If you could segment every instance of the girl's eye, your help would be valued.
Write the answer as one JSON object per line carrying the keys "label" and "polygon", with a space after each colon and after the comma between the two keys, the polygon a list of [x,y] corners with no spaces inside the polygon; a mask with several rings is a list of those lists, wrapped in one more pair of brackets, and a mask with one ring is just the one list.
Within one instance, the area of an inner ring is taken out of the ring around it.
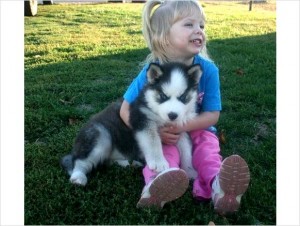
{"label": "girl's eye", "polygon": [[188,27],[193,27],[193,24],[192,23],[188,23],[184,25]]}

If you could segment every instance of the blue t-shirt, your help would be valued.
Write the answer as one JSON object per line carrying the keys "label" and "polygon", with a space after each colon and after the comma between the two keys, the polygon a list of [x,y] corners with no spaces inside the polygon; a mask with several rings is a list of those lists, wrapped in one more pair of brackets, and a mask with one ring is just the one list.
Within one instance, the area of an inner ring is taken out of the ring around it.
{"label": "blue t-shirt", "polygon": [[[198,55],[197,54],[194,58],[193,64],[199,64],[203,72],[200,81],[198,88],[198,112],[205,111],[222,111],[221,100],[220,87],[219,74],[219,70],[215,64],[211,61],[204,58]],[[144,86],[147,82],[147,78],[146,74],[149,66],[149,64],[147,64],[133,81],[127,90],[123,97],[128,103],[132,103],[137,97]]]}

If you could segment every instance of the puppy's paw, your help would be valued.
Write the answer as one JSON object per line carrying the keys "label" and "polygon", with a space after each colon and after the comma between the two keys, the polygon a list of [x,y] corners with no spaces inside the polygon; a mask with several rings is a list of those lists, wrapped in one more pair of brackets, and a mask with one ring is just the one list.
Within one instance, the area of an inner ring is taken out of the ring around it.
{"label": "puppy's paw", "polygon": [[87,179],[86,175],[81,172],[73,172],[70,179],[71,183],[82,186],[85,186],[87,183]]}
{"label": "puppy's paw", "polygon": [[157,171],[155,172],[160,172],[169,168],[169,164],[164,157],[163,159],[162,159],[151,161],[148,163],[148,167],[152,170]]}

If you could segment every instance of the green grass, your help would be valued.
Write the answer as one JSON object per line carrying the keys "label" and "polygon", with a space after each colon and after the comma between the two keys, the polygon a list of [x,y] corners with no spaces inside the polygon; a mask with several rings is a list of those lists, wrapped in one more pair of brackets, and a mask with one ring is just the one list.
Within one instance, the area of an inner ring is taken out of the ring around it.
{"label": "green grass", "polygon": [[226,142],[221,144],[223,157],[238,153],[247,160],[251,173],[251,181],[249,189],[243,197],[240,211],[232,216],[221,217],[214,213],[212,203],[198,203],[193,200],[191,193],[192,185],[183,197],[166,205],[162,211],[150,209],[135,209],[143,187],[143,179],[140,168],[122,168],[115,165],[93,173],[86,187],[77,187],[69,183],[67,174],[59,167],[59,159],[71,150],[76,133],[89,117],[123,94],[133,78],[137,75],[148,52],[141,34],[141,14],[142,4],[60,4],[49,6],[40,5],[37,17],[25,17],[25,224],[180,224],[206,224],[210,221],[220,224],[260,224],[271,225],[276,224],[276,24],[275,3],[254,4],[252,12],[248,12],[248,5],[237,2],[203,2],[207,17],[206,31],[209,39],[208,47],[210,54],[220,69],[223,109],[217,128],[225,134]]}

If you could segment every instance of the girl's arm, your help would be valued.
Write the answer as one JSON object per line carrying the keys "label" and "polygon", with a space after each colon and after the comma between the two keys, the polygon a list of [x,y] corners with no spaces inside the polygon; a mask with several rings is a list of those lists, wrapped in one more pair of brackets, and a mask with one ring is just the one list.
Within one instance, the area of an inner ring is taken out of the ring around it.
{"label": "girl's arm", "polygon": [[179,138],[179,134],[182,132],[189,132],[194,130],[205,129],[216,124],[218,121],[220,115],[220,111],[214,111],[210,112],[203,112],[198,115],[193,119],[187,122],[185,125],[181,126],[173,125],[171,124],[161,128],[160,131],[160,136],[164,144],[176,144]]}
{"label": "girl's arm", "polygon": [[[218,121],[220,113],[219,111],[215,111],[211,112],[203,112],[198,115],[192,120],[188,121],[186,124],[181,127],[175,125],[171,125],[171,124],[161,128],[159,132],[163,143],[166,144],[176,144],[179,138],[179,134],[182,132],[187,132],[200,129],[205,129],[211,126],[216,124]],[[130,128],[131,128],[131,126],[129,122],[129,103],[125,100],[124,100],[121,106],[120,112],[120,116],[126,125]]]}
{"label": "girl's arm", "polygon": [[189,132],[194,130],[205,129],[209,128],[209,127],[214,125],[217,124],[217,123],[219,119],[220,113],[219,111],[206,111],[208,112],[203,112],[198,115],[193,119],[189,121],[184,125],[180,128],[178,127],[179,132]]}
{"label": "girl's arm", "polygon": [[129,122],[129,103],[125,100],[123,100],[120,111],[120,116],[124,123],[130,128],[131,128],[131,126]]}

